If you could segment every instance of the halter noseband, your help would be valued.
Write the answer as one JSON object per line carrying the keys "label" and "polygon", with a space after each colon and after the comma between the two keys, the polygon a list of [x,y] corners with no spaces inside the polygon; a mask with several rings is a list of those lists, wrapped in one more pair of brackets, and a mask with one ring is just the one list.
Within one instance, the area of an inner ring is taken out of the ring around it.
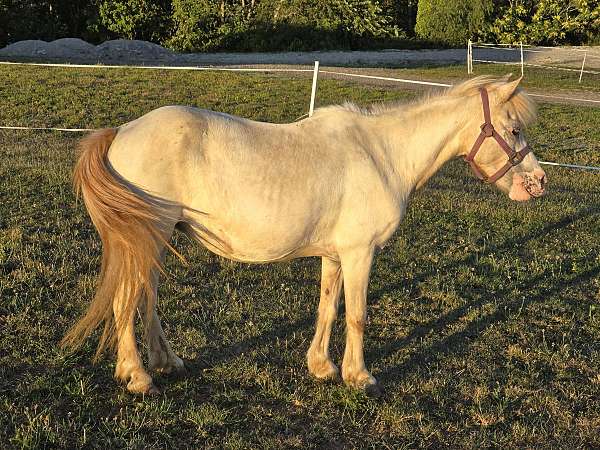
{"label": "halter noseband", "polygon": [[[493,183],[503,176],[513,167],[521,163],[530,150],[527,145],[519,151],[514,151],[500,135],[496,131],[491,122],[490,108],[487,90],[484,88],[480,88],[480,92],[482,101],[484,117],[484,122],[481,126],[481,133],[477,138],[470,152],[464,159],[470,166],[475,175],[481,180],[487,183]],[[475,162],[474,159],[484,140],[489,137],[493,137],[508,156],[508,160],[506,164],[491,176],[485,176]]]}

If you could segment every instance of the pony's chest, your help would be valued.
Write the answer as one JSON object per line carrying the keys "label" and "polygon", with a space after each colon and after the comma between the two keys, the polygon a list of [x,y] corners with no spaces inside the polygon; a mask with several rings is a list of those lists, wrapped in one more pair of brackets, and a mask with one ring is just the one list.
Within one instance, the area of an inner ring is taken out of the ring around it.
{"label": "pony's chest", "polygon": [[379,196],[373,202],[369,209],[369,213],[371,216],[373,235],[372,241],[376,247],[383,248],[392,237],[397,229],[405,214],[407,205],[407,199],[403,196],[394,195],[393,193],[388,192]]}

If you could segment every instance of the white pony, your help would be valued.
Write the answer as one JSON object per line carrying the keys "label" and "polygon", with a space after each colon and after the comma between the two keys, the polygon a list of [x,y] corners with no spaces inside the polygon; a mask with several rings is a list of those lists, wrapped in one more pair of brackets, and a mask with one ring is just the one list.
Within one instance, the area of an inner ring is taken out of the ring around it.
{"label": "white pony", "polygon": [[[526,200],[543,194],[546,177],[533,154],[528,152],[522,129],[535,118],[535,107],[515,81],[479,77],[413,104],[378,105],[365,110],[349,104],[318,109],[312,118],[289,124],[262,123],[191,107],[173,106],[159,108],[121,127],[97,131],[81,141],[82,152],[75,169],[74,181],[103,242],[102,268],[96,295],[85,315],[62,340],[65,346],[77,347],[100,323],[105,322],[96,357],[107,347],[117,350],[115,377],[124,382],[132,393],[158,393],[139,356],[134,331],[135,311],[142,311],[149,351],[149,369],[165,372],[182,370],[185,366],[167,341],[155,309],[157,286],[165,250],[176,225],[217,254],[237,261],[265,263],[306,256],[322,256],[321,292],[315,335],[307,355],[308,371],[319,379],[337,377],[338,369],[329,357],[328,346],[343,283],[346,306],[346,345],[341,370],[343,379],[348,385],[377,394],[377,382],[364,365],[363,348],[368,280],[375,251],[386,244],[403,218],[410,195],[420,187],[448,160],[465,154],[478,174],[515,200]],[[487,118],[482,107],[484,90],[489,102]]]}

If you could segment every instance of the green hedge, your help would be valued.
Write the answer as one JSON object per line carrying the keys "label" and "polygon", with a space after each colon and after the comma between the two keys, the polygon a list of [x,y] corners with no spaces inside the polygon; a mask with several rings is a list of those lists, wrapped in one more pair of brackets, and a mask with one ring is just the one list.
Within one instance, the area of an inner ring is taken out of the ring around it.
{"label": "green hedge", "polygon": [[0,0],[0,46],[23,39],[39,39],[50,40],[62,37],[78,37],[94,43],[116,38],[148,40],[179,51],[248,51],[381,48],[390,47],[419,47],[435,45],[464,46],[467,39],[483,39],[505,43],[521,41],[534,44],[567,44],[600,43],[600,0],[292,0]]}

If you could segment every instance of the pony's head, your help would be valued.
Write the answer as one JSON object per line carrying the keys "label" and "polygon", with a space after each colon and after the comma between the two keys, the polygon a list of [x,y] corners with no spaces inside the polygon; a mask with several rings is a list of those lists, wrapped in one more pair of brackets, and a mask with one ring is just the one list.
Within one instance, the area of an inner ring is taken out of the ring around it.
{"label": "pony's head", "polygon": [[512,200],[523,201],[542,196],[545,192],[547,177],[533,153],[528,148],[524,130],[536,118],[536,109],[534,103],[518,86],[521,79],[509,82],[507,77],[498,81],[480,77],[458,86],[452,94],[461,94],[470,98],[473,108],[463,132],[463,154],[477,176],[508,194]]}

